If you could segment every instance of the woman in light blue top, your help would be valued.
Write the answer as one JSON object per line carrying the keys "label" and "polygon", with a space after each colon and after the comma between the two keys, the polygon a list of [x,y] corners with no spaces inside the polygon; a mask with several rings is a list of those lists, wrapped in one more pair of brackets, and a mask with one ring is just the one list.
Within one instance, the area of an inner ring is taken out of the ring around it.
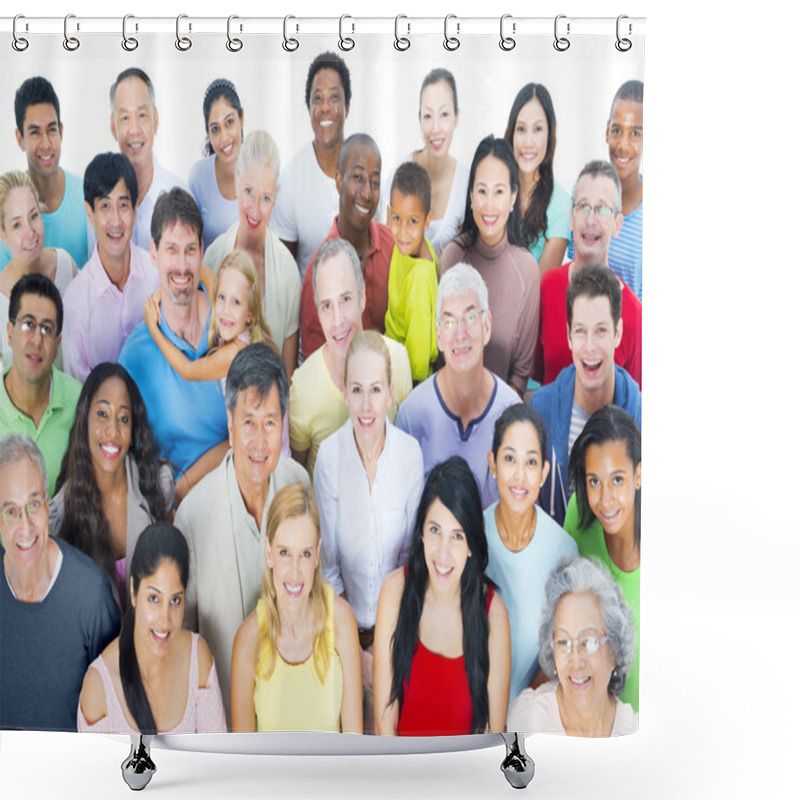
{"label": "woman in light blue top", "polygon": [[518,213],[522,223],[522,238],[539,264],[541,277],[547,270],[562,264],[570,235],[570,195],[554,181],[553,165],[556,142],[556,119],[553,104],[548,90],[541,84],[529,83],[518,92],[511,109],[504,138],[513,148],[519,171]]}
{"label": "woman in light blue top", "polygon": [[229,228],[238,219],[238,210],[235,180],[236,164],[243,137],[243,109],[237,92],[232,82],[226,79],[215,79],[208,87],[204,96],[203,109],[207,137],[204,149],[205,157],[193,165],[189,177],[189,187],[201,211],[204,229],[203,240],[204,248],[208,248],[215,238]]}
{"label": "woman in light blue top", "polygon": [[511,634],[511,677],[509,698],[511,703],[531,683],[538,670],[540,612],[545,600],[545,585],[549,575],[563,557],[577,555],[577,546],[571,537],[536,504],[539,491],[549,472],[549,463],[543,458],[548,449],[544,425],[535,410],[527,404],[520,403],[507,408],[496,421],[493,448],[488,455],[490,471],[497,482],[500,500],[483,511],[489,550],[489,558],[486,574],[495,584],[507,607]]}

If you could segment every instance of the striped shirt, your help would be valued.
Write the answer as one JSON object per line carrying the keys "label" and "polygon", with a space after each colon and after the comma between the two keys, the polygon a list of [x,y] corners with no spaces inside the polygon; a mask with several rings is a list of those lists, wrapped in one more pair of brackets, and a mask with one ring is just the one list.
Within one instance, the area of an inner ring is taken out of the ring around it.
{"label": "striped shirt", "polygon": [[608,253],[608,266],[625,282],[638,298],[642,301],[642,240],[643,218],[643,202],[630,214],[624,216],[623,225],[618,236],[611,240]]}

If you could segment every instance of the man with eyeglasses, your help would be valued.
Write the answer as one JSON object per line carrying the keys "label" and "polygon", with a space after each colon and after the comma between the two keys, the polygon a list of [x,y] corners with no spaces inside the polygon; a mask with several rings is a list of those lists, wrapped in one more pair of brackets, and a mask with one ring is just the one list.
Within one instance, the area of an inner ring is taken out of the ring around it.
{"label": "man with eyeglasses", "polygon": [[30,437],[14,434],[0,438],[0,569],[0,620],[0,727],[30,730],[77,731],[77,709],[84,676],[90,664],[119,632],[120,620],[109,579],[88,556],[62,540],[49,537],[47,475],[43,457]]}
{"label": "man with eyeglasses", "polygon": [[[542,384],[551,383],[572,361],[567,332],[566,294],[570,282],[579,270],[591,263],[608,266],[608,254],[611,241],[618,235],[623,223],[623,216],[621,212],[622,192],[619,176],[613,166],[607,161],[596,160],[586,164],[580,173],[575,185],[570,221],[574,247],[574,260],[548,271],[542,279],[541,286],[539,333],[532,377]],[[615,361],[627,371],[640,387],[642,382],[641,351],[641,333],[642,305],[630,288],[620,279],[622,295],[621,317],[623,322],[623,337],[615,352]]]}
{"label": "man with eyeglasses", "polygon": [[401,405],[396,420],[397,427],[415,437],[422,450],[426,477],[435,465],[454,455],[464,458],[477,480],[483,508],[498,500],[497,485],[490,474],[487,455],[492,448],[495,421],[507,407],[521,401],[516,391],[484,366],[484,348],[490,339],[492,323],[486,284],[475,267],[462,263],[452,266],[442,277],[438,288],[436,315],[437,346],[445,362],[443,367],[413,390]]}
{"label": "man with eyeglasses", "polygon": [[4,433],[17,433],[29,436],[42,452],[49,477],[48,492],[52,497],[67,445],[81,388],[81,383],[52,367],[60,345],[63,320],[63,307],[58,289],[45,275],[29,274],[19,280],[12,289],[9,304],[8,336],[14,360],[4,374],[0,394],[0,429]]}

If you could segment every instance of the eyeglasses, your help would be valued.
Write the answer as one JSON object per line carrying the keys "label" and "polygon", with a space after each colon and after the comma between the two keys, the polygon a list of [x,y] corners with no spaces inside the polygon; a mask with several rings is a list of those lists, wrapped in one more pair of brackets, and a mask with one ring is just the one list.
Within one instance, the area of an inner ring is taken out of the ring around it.
{"label": "eyeglasses", "polygon": [[38,328],[43,339],[54,338],[56,335],[56,329],[52,322],[48,321],[39,321],[31,315],[27,315],[21,318],[11,319],[12,324],[18,325],[22,333],[27,334],[33,333]]}
{"label": "eyeglasses", "polygon": [[460,318],[448,315],[442,319],[441,324],[444,329],[451,332],[461,325],[468,329],[473,327],[482,317],[485,312],[485,310],[469,312]]}
{"label": "eyeglasses", "polygon": [[39,498],[35,498],[23,506],[15,505],[8,505],[0,511],[0,519],[6,525],[14,527],[18,526],[23,521],[23,515],[30,519],[41,513],[45,506],[45,501]]}
{"label": "eyeglasses", "polygon": [[593,211],[596,216],[607,218],[616,215],[620,211],[603,204],[594,206],[584,203],[582,204],[574,204],[573,209],[575,212],[584,218],[588,218]]}
{"label": "eyeglasses", "polygon": [[569,655],[572,651],[574,645],[577,649],[578,653],[589,655],[593,655],[599,650],[600,646],[607,642],[609,638],[607,635],[600,638],[591,636],[575,640],[564,637],[554,637],[553,641],[553,645],[555,652],[562,656]]}

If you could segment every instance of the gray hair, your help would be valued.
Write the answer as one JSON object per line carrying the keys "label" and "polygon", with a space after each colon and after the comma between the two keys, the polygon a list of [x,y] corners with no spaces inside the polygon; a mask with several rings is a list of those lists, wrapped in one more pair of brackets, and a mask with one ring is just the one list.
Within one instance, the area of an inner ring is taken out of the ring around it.
{"label": "gray hair", "polygon": [[274,140],[268,132],[263,130],[254,130],[247,134],[242,143],[237,160],[236,169],[236,176],[240,177],[253,167],[265,165],[273,170],[276,184],[280,173],[280,159],[278,147]]}
{"label": "gray hair", "polygon": [[622,693],[633,661],[635,645],[634,615],[632,610],[625,602],[620,587],[600,562],[579,556],[563,559],[555,568],[548,579],[545,589],[546,598],[542,611],[539,635],[539,665],[548,677],[553,678],[556,674],[553,644],[555,612],[561,599],[567,594],[589,592],[597,598],[601,606],[604,623],[615,665],[608,686],[608,693],[616,697]]}
{"label": "gray hair", "polygon": [[32,439],[26,435],[16,434],[7,434],[0,439],[0,468],[4,468],[12,465],[27,457],[34,463],[38,470],[46,493],[48,485],[47,471],[44,459],[39,449]]}
{"label": "gray hair", "polygon": [[364,291],[364,278],[359,257],[353,245],[347,240],[339,236],[325,241],[320,247],[314,260],[312,270],[312,281],[315,305],[317,304],[317,276],[319,265],[343,252],[348,256],[353,270],[359,294]]}
{"label": "gray hair", "polygon": [[110,87],[109,95],[112,117],[114,112],[115,95],[118,85],[123,81],[131,77],[135,77],[141,80],[146,85],[151,103],[155,110],[156,104],[154,88],[152,81],[145,71],[137,67],[131,67],[119,73],[117,77]]}
{"label": "gray hair", "polygon": [[438,289],[436,309],[436,325],[441,326],[441,315],[443,300],[460,295],[468,291],[472,291],[476,294],[483,317],[489,310],[488,290],[484,280],[478,271],[473,267],[465,263],[458,263],[446,271],[440,281]]}
{"label": "gray hair", "polygon": [[234,358],[228,372],[225,393],[225,402],[227,410],[233,415],[240,394],[250,388],[255,388],[259,399],[263,399],[272,389],[273,385],[277,385],[279,398],[281,417],[285,417],[288,406],[289,384],[285,365],[280,355],[264,343],[253,343],[242,349]]}
{"label": "gray hair", "polygon": [[605,177],[611,180],[614,184],[617,195],[617,212],[621,212],[622,198],[622,189],[620,179],[616,171],[611,163],[607,161],[598,159],[589,162],[584,166],[580,172],[573,188],[572,199],[574,204],[578,184],[582,178],[588,176],[594,178]]}

